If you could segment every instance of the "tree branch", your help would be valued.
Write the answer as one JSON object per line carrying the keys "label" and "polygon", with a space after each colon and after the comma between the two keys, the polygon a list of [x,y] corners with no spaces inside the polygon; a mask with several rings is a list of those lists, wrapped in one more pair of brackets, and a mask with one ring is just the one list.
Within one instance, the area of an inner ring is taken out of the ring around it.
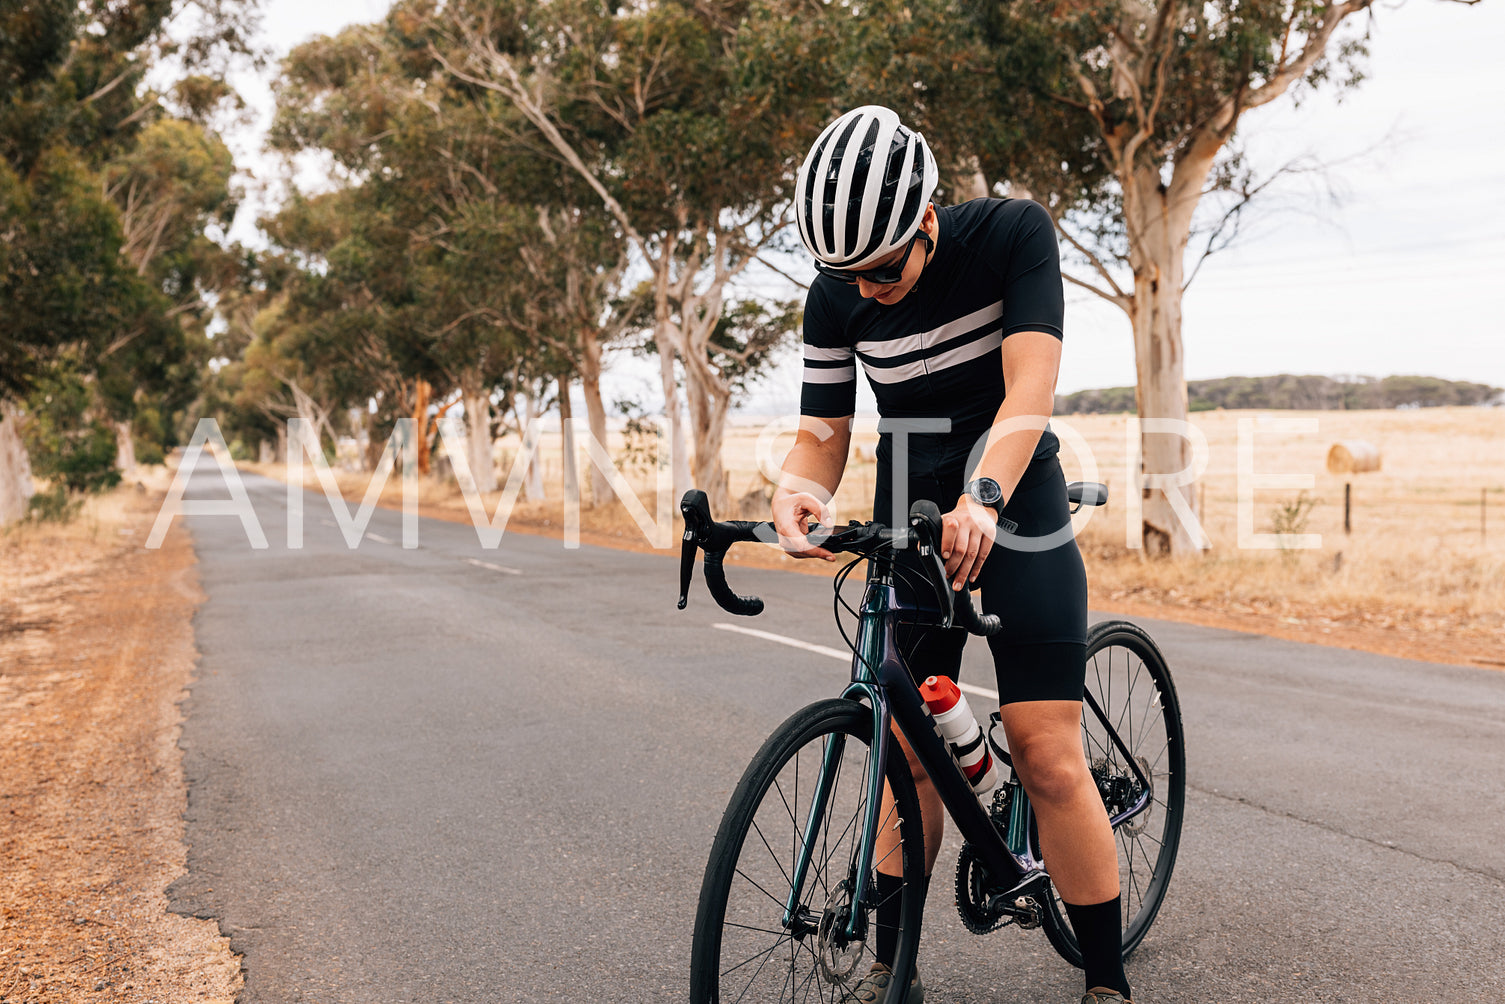
{"label": "tree branch", "polygon": [[1322,55],[1333,33],[1341,22],[1350,15],[1369,8],[1375,0],[1350,0],[1343,3],[1329,3],[1322,13],[1320,25],[1307,36],[1300,51],[1289,63],[1283,63],[1268,81],[1244,95],[1243,110],[1256,108],[1280,96],[1295,82],[1305,76]]}
{"label": "tree branch", "polygon": [[1132,297],[1116,296],[1090,283],[1063,272],[1062,276],[1063,280],[1079,287],[1087,290],[1122,309],[1127,313],[1131,313]]}
{"label": "tree branch", "polygon": [[506,86],[490,79],[477,77],[457,68],[430,42],[429,53],[452,75],[463,81],[501,94],[509,99],[535,127],[539,129],[573,169],[601,198],[606,208],[622,227],[624,231],[638,246],[651,268],[668,267],[668,263],[658,263],[650,253],[646,243],[633,225],[625,210],[587,166],[571,144],[564,137],[547,113],[529,94],[510,58],[486,43],[473,39],[468,42],[472,53],[485,59],[494,70],[499,70],[507,80]]}
{"label": "tree branch", "polygon": [[1113,294],[1102,293],[1094,287],[1087,286],[1110,300],[1123,299],[1127,296],[1114,280],[1104,264],[1099,257],[1088,249],[1065,229],[1061,221],[1056,220],[1056,229],[1074,249],[1084,256],[1089,264],[1108,285]]}
{"label": "tree branch", "polygon": [[810,284],[802,281],[796,278],[770,262],[760,254],[752,256],[761,264],[773,271],[790,282],[806,290],[810,289]]}

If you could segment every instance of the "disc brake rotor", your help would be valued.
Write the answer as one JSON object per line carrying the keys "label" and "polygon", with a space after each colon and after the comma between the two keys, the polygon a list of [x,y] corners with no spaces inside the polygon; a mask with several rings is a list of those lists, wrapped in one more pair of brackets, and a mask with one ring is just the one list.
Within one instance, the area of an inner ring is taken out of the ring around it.
{"label": "disc brake rotor", "polygon": [[827,983],[845,985],[861,963],[865,942],[864,938],[845,939],[845,929],[852,907],[849,881],[843,881],[833,888],[823,911],[819,924],[817,943],[818,966],[822,977]]}

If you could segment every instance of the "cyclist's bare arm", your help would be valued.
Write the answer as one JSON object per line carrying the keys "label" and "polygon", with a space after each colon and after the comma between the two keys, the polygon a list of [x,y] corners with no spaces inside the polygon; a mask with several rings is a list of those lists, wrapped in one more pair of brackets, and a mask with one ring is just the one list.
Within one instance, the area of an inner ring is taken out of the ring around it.
{"label": "cyclist's bare arm", "polygon": [[826,526],[832,525],[829,503],[842,479],[851,440],[852,416],[831,419],[802,416],[794,445],[783,463],[779,485],[772,498],[772,517],[785,549],[797,557],[835,560],[835,555],[823,548],[811,545],[804,536],[808,520],[813,519]]}

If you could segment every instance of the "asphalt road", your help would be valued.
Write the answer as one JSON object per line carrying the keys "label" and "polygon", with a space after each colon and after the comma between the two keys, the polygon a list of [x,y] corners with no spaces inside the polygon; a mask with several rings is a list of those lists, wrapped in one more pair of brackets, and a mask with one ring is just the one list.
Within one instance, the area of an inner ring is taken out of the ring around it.
{"label": "asphalt road", "polygon": [[[186,710],[189,872],[169,890],[174,910],[217,919],[245,960],[244,1003],[332,1002],[684,1001],[690,933],[705,856],[731,788],[764,736],[798,706],[839,692],[847,671],[831,658],[712,628],[727,620],[698,582],[688,611],[675,610],[676,561],[508,533],[496,551],[482,550],[470,526],[422,520],[418,549],[402,548],[399,514],[378,509],[358,549],[348,550],[321,495],[307,497],[304,548],[286,549],[287,488],[249,475],[244,480],[271,547],[253,551],[234,517],[189,517],[207,598],[194,623],[202,659]],[[1173,666],[1187,730],[1189,793],[1181,855],[1163,912],[1129,967],[1138,1002],[1398,1001],[1409,1004],[1494,1000],[1505,984],[1505,673],[1416,662],[1164,622],[1145,622]],[[1076,1002],[1081,983],[1037,932],[1002,931],[979,941],[962,930],[943,879],[929,902],[921,963],[931,1002]],[[733,587],[764,596],[769,610],[748,626],[837,647],[827,580],[734,567]],[[225,498],[225,484],[209,464],[195,476],[189,497]],[[971,645],[962,678],[991,685],[985,645]],[[937,874],[955,860],[950,836]]]}

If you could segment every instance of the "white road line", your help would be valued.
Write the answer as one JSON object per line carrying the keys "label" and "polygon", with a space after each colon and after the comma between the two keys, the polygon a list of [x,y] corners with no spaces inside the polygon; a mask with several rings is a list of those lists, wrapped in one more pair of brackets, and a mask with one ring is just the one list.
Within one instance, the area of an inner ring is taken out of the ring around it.
{"label": "white road line", "polygon": [[394,544],[394,541],[372,532],[366,532],[366,538],[379,543],[388,544]]}
{"label": "white road line", "polygon": [[[717,629],[742,634],[781,644],[822,655],[850,664],[853,653],[810,643],[773,633],[722,622],[711,625]],[[958,687],[963,692],[986,698],[996,703],[998,699],[997,692],[989,689],[959,682]]]}
{"label": "white road line", "polygon": [[521,575],[524,573],[519,569],[513,568],[492,563],[473,558],[464,558],[466,562],[477,567],[512,575]]}

